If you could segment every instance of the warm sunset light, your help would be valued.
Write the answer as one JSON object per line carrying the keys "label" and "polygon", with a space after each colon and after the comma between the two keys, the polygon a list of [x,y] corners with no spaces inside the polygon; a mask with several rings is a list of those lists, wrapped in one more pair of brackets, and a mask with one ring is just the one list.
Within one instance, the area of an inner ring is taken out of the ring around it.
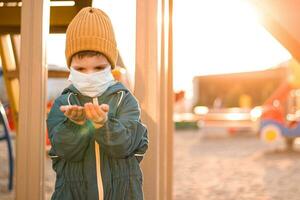
{"label": "warm sunset light", "polygon": [[249,2],[244,0],[229,0],[225,1],[213,0],[186,0],[188,1],[174,0],[174,84],[175,90],[185,89],[189,98],[192,94],[192,78],[197,75],[215,74],[236,72],[261,70],[276,66],[280,63],[287,60],[291,57],[288,51],[260,24],[259,15]]}
{"label": "warm sunset light", "polygon": [[219,200],[230,199],[299,200],[300,192],[297,184],[300,178],[300,0],[75,0],[0,0],[0,200],[83,199],[116,200],[120,199],[179,200]]}
{"label": "warm sunset light", "polygon": [[[229,0],[225,1],[213,0],[186,0],[188,1],[175,0],[173,21],[174,25],[174,89],[177,91],[182,89],[187,91],[187,97],[192,97],[192,80],[194,76],[200,75],[252,71],[267,69],[287,60],[291,57],[288,51],[260,24],[259,15],[255,9],[248,1],[242,0]],[[125,64],[128,68],[131,79],[134,79],[135,57],[135,1],[128,2],[119,0],[111,2],[106,0],[94,2],[94,6],[104,9],[110,15],[115,28],[119,49]],[[64,35],[50,35],[48,43],[49,50],[48,57],[49,63],[53,63],[61,66],[65,66],[64,49]],[[126,12],[122,8],[126,7]]]}

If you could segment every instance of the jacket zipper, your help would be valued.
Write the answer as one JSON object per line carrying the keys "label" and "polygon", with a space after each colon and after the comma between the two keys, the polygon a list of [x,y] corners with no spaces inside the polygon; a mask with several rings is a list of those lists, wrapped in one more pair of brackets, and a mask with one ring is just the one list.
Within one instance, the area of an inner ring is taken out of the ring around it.
{"label": "jacket zipper", "polygon": [[[102,179],[100,167],[101,167],[100,158],[100,146],[98,142],[96,140],[95,143],[95,148],[96,166],[97,183],[98,189],[98,198],[99,200],[103,200],[104,199],[104,195]],[[121,92],[121,96],[119,100],[118,99],[117,108],[118,108],[124,96],[124,92],[125,91],[120,91],[116,93],[120,93]],[[93,104],[95,105],[99,105],[99,102],[97,97],[94,97],[93,100]]]}
{"label": "jacket zipper", "polygon": [[[95,149],[96,165],[96,172],[97,180],[98,194],[98,198],[99,200],[103,200],[104,193],[103,190],[103,186],[101,173],[101,169],[100,166],[101,168],[100,157],[100,146],[98,142],[96,140],[95,142]],[[95,105],[99,105],[98,98],[96,97],[94,98],[93,99],[93,104]]]}

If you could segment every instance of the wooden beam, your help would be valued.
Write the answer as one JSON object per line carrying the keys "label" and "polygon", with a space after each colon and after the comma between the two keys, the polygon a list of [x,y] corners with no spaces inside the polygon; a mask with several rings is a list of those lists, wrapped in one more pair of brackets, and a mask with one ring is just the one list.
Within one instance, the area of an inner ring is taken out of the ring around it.
{"label": "wooden beam", "polygon": [[166,153],[167,145],[167,122],[166,124],[167,116],[165,110],[168,105],[167,103],[167,99],[165,94],[166,90],[166,86],[167,80],[165,68],[167,63],[166,54],[166,41],[165,32],[167,32],[165,25],[166,24],[165,17],[166,12],[165,11],[165,0],[160,0],[162,1],[158,1],[159,5],[159,12],[158,16],[161,18],[158,20],[162,22],[158,24],[160,32],[160,39],[158,48],[159,48],[160,55],[159,60],[160,64],[158,68],[159,70],[158,74],[159,78],[158,80],[160,87],[158,88],[160,101],[159,99],[159,121],[162,122],[159,126],[160,130],[159,139],[159,158],[158,156],[159,162],[159,186],[160,184],[159,191],[159,200],[167,199],[166,185],[167,181],[167,157]]}
{"label": "wooden beam", "polygon": [[[298,15],[299,5],[300,5],[298,0],[280,1],[273,1],[271,0],[267,1],[253,0],[249,0],[256,8],[259,12],[261,21],[264,27],[289,51],[292,56],[300,62],[300,42],[299,37],[295,39],[295,32],[299,31],[298,24],[299,20]],[[294,36],[289,32],[290,31],[294,31]],[[291,26],[294,24],[294,27]],[[297,8],[298,5],[298,10]]]}
{"label": "wooden beam", "polygon": [[46,0],[23,0],[22,3],[21,49],[20,72],[20,96],[22,96],[22,101],[20,101],[19,124],[19,132],[17,137],[16,174],[16,200],[44,200],[44,171],[45,149],[45,137],[46,103],[47,73],[45,49],[45,44],[47,36],[49,32],[49,2]]}
{"label": "wooden beam", "polygon": [[[51,7],[50,18],[50,29],[51,33],[63,33],[66,31],[67,27],[70,22],[82,7],[78,6],[72,6],[70,7]],[[12,33],[16,34],[20,33],[21,13],[21,8],[19,7],[0,7],[0,34],[5,34]]]}
{"label": "wooden beam", "polygon": [[173,140],[174,132],[173,112],[174,104],[173,106],[174,100],[173,77],[173,0],[165,0],[168,1],[168,5],[166,6],[166,10],[168,10],[168,25],[167,23],[168,30],[167,34],[168,36],[167,41],[168,39],[167,54],[167,66],[165,66],[166,76],[166,93],[167,105],[166,116],[167,130],[166,134],[167,139],[166,146],[166,155],[167,177],[166,186],[167,200],[172,200],[173,198],[173,160],[174,144]]}
{"label": "wooden beam", "polygon": [[7,3],[8,2],[19,2],[16,0],[1,0],[1,2]]}
{"label": "wooden beam", "polygon": [[263,21],[263,23],[265,27],[281,44],[289,51],[292,56],[300,62],[300,42],[289,33],[276,19],[272,18],[272,16],[265,13]]}
{"label": "wooden beam", "polygon": [[[69,74],[70,73],[66,71],[50,70],[48,72],[48,78],[68,78]],[[10,79],[8,80],[14,79],[18,79],[19,77],[19,73],[16,71],[8,71],[4,72],[5,74],[5,78]],[[17,89],[13,89],[17,91],[19,90]]]}
{"label": "wooden beam", "polygon": [[92,0],[78,0],[80,1],[76,1],[76,5],[80,7],[92,6]]}
{"label": "wooden beam", "polygon": [[[169,0],[156,0],[152,1],[137,1],[137,12],[136,16],[137,20],[136,47],[136,65],[135,84],[134,92],[140,103],[142,111],[142,121],[147,125],[149,133],[149,149],[143,162],[142,167],[144,174],[144,183],[145,199],[158,200],[172,199],[173,152],[173,103],[172,72],[172,30],[168,20],[165,21],[166,18],[171,17],[171,13]],[[160,24],[156,23],[160,15],[162,23]]]}
{"label": "wooden beam", "polygon": [[7,79],[18,79],[18,72],[16,71],[10,71],[5,73],[7,74],[5,75]]}
{"label": "wooden beam", "polygon": [[159,151],[160,123],[159,119],[160,109],[159,105],[160,101],[159,96],[159,87],[158,54],[157,22],[158,4],[157,0],[151,1],[137,1],[136,26],[136,60],[135,83],[134,93],[138,100],[139,100],[142,112],[142,121],[148,126],[149,140],[149,149],[141,165],[143,170],[144,178],[144,189],[145,199],[158,200],[159,198],[159,177]]}
{"label": "wooden beam", "polygon": [[161,200],[169,200],[173,199],[173,193],[172,189],[173,183],[173,128],[174,130],[173,121],[173,97],[172,64],[173,55],[172,54],[173,43],[172,38],[172,3],[168,0],[161,0],[161,21],[160,62],[159,73],[160,77],[160,85],[159,89],[160,93],[160,112],[159,121],[161,122],[160,127],[160,138],[159,140],[160,144],[159,149],[160,181],[160,187],[159,195]]}
{"label": "wooden beam", "polygon": [[11,35],[12,41],[12,46],[14,54],[14,57],[16,65],[16,69],[17,73],[19,73],[20,57],[20,45],[21,41],[20,40],[20,35],[18,34],[13,34],[15,35]]}
{"label": "wooden beam", "polygon": [[19,82],[18,77],[16,72],[17,66],[16,68],[16,63],[14,58],[14,54],[12,45],[12,41],[10,35],[6,34],[7,35],[0,35],[0,55],[2,62],[3,75],[6,89],[8,96],[8,97],[12,111],[14,124],[15,124],[17,129],[18,123],[19,101]]}
{"label": "wooden beam", "polygon": [[48,72],[48,78],[68,78],[69,74],[69,72],[67,71],[50,70]]}
{"label": "wooden beam", "polygon": [[[12,27],[16,26],[20,27],[21,13],[21,8],[19,7],[0,7],[0,26],[1,28],[2,29],[2,26]],[[1,30],[1,32],[3,31]]]}
{"label": "wooden beam", "polygon": [[81,8],[82,7],[77,6],[74,6],[70,7],[51,7],[50,18],[50,26],[56,27],[54,26],[63,26],[67,27],[70,22],[78,12]]}

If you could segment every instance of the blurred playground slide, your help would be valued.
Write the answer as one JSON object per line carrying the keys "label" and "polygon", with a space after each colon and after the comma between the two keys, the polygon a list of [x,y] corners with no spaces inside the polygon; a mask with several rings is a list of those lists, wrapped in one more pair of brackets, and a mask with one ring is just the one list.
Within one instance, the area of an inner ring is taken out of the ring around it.
{"label": "blurred playground slide", "polygon": [[260,123],[259,134],[263,140],[270,143],[275,142],[285,137],[288,147],[291,148],[293,144],[293,140],[298,137],[300,137],[300,65],[298,61],[292,58],[287,64],[288,70],[288,76],[274,92],[265,102],[263,106],[262,114]]}

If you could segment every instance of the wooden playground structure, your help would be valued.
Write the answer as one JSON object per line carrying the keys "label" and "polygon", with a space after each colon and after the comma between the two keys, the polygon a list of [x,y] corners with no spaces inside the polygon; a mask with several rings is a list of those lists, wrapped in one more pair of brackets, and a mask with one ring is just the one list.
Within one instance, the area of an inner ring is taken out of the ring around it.
{"label": "wooden playground structure", "polygon": [[[81,8],[92,5],[92,0],[67,1],[74,4],[67,6],[56,6],[49,3],[66,1],[28,0],[1,0],[0,5],[0,54],[6,87],[13,114],[14,121],[17,126],[16,147],[16,200],[39,200],[44,199],[44,171],[45,149],[46,93],[47,77],[68,77],[66,72],[48,70],[45,54],[45,41],[49,33],[64,33],[70,21]],[[136,61],[135,82],[140,84],[135,84],[133,90],[141,105],[143,122],[147,125],[149,132],[150,146],[146,157],[142,164],[144,175],[144,190],[146,199],[157,200],[172,200],[173,162],[173,81],[172,77],[173,69],[173,34],[172,30],[173,0],[155,0],[141,1],[137,0],[136,5]],[[296,0],[276,1],[268,0],[262,1],[248,0],[254,4],[261,14],[261,19],[264,25],[281,43],[293,56],[296,60],[300,61],[300,29],[298,25],[300,21],[300,15],[299,10],[300,2]],[[119,59],[119,65],[124,65]]]}

